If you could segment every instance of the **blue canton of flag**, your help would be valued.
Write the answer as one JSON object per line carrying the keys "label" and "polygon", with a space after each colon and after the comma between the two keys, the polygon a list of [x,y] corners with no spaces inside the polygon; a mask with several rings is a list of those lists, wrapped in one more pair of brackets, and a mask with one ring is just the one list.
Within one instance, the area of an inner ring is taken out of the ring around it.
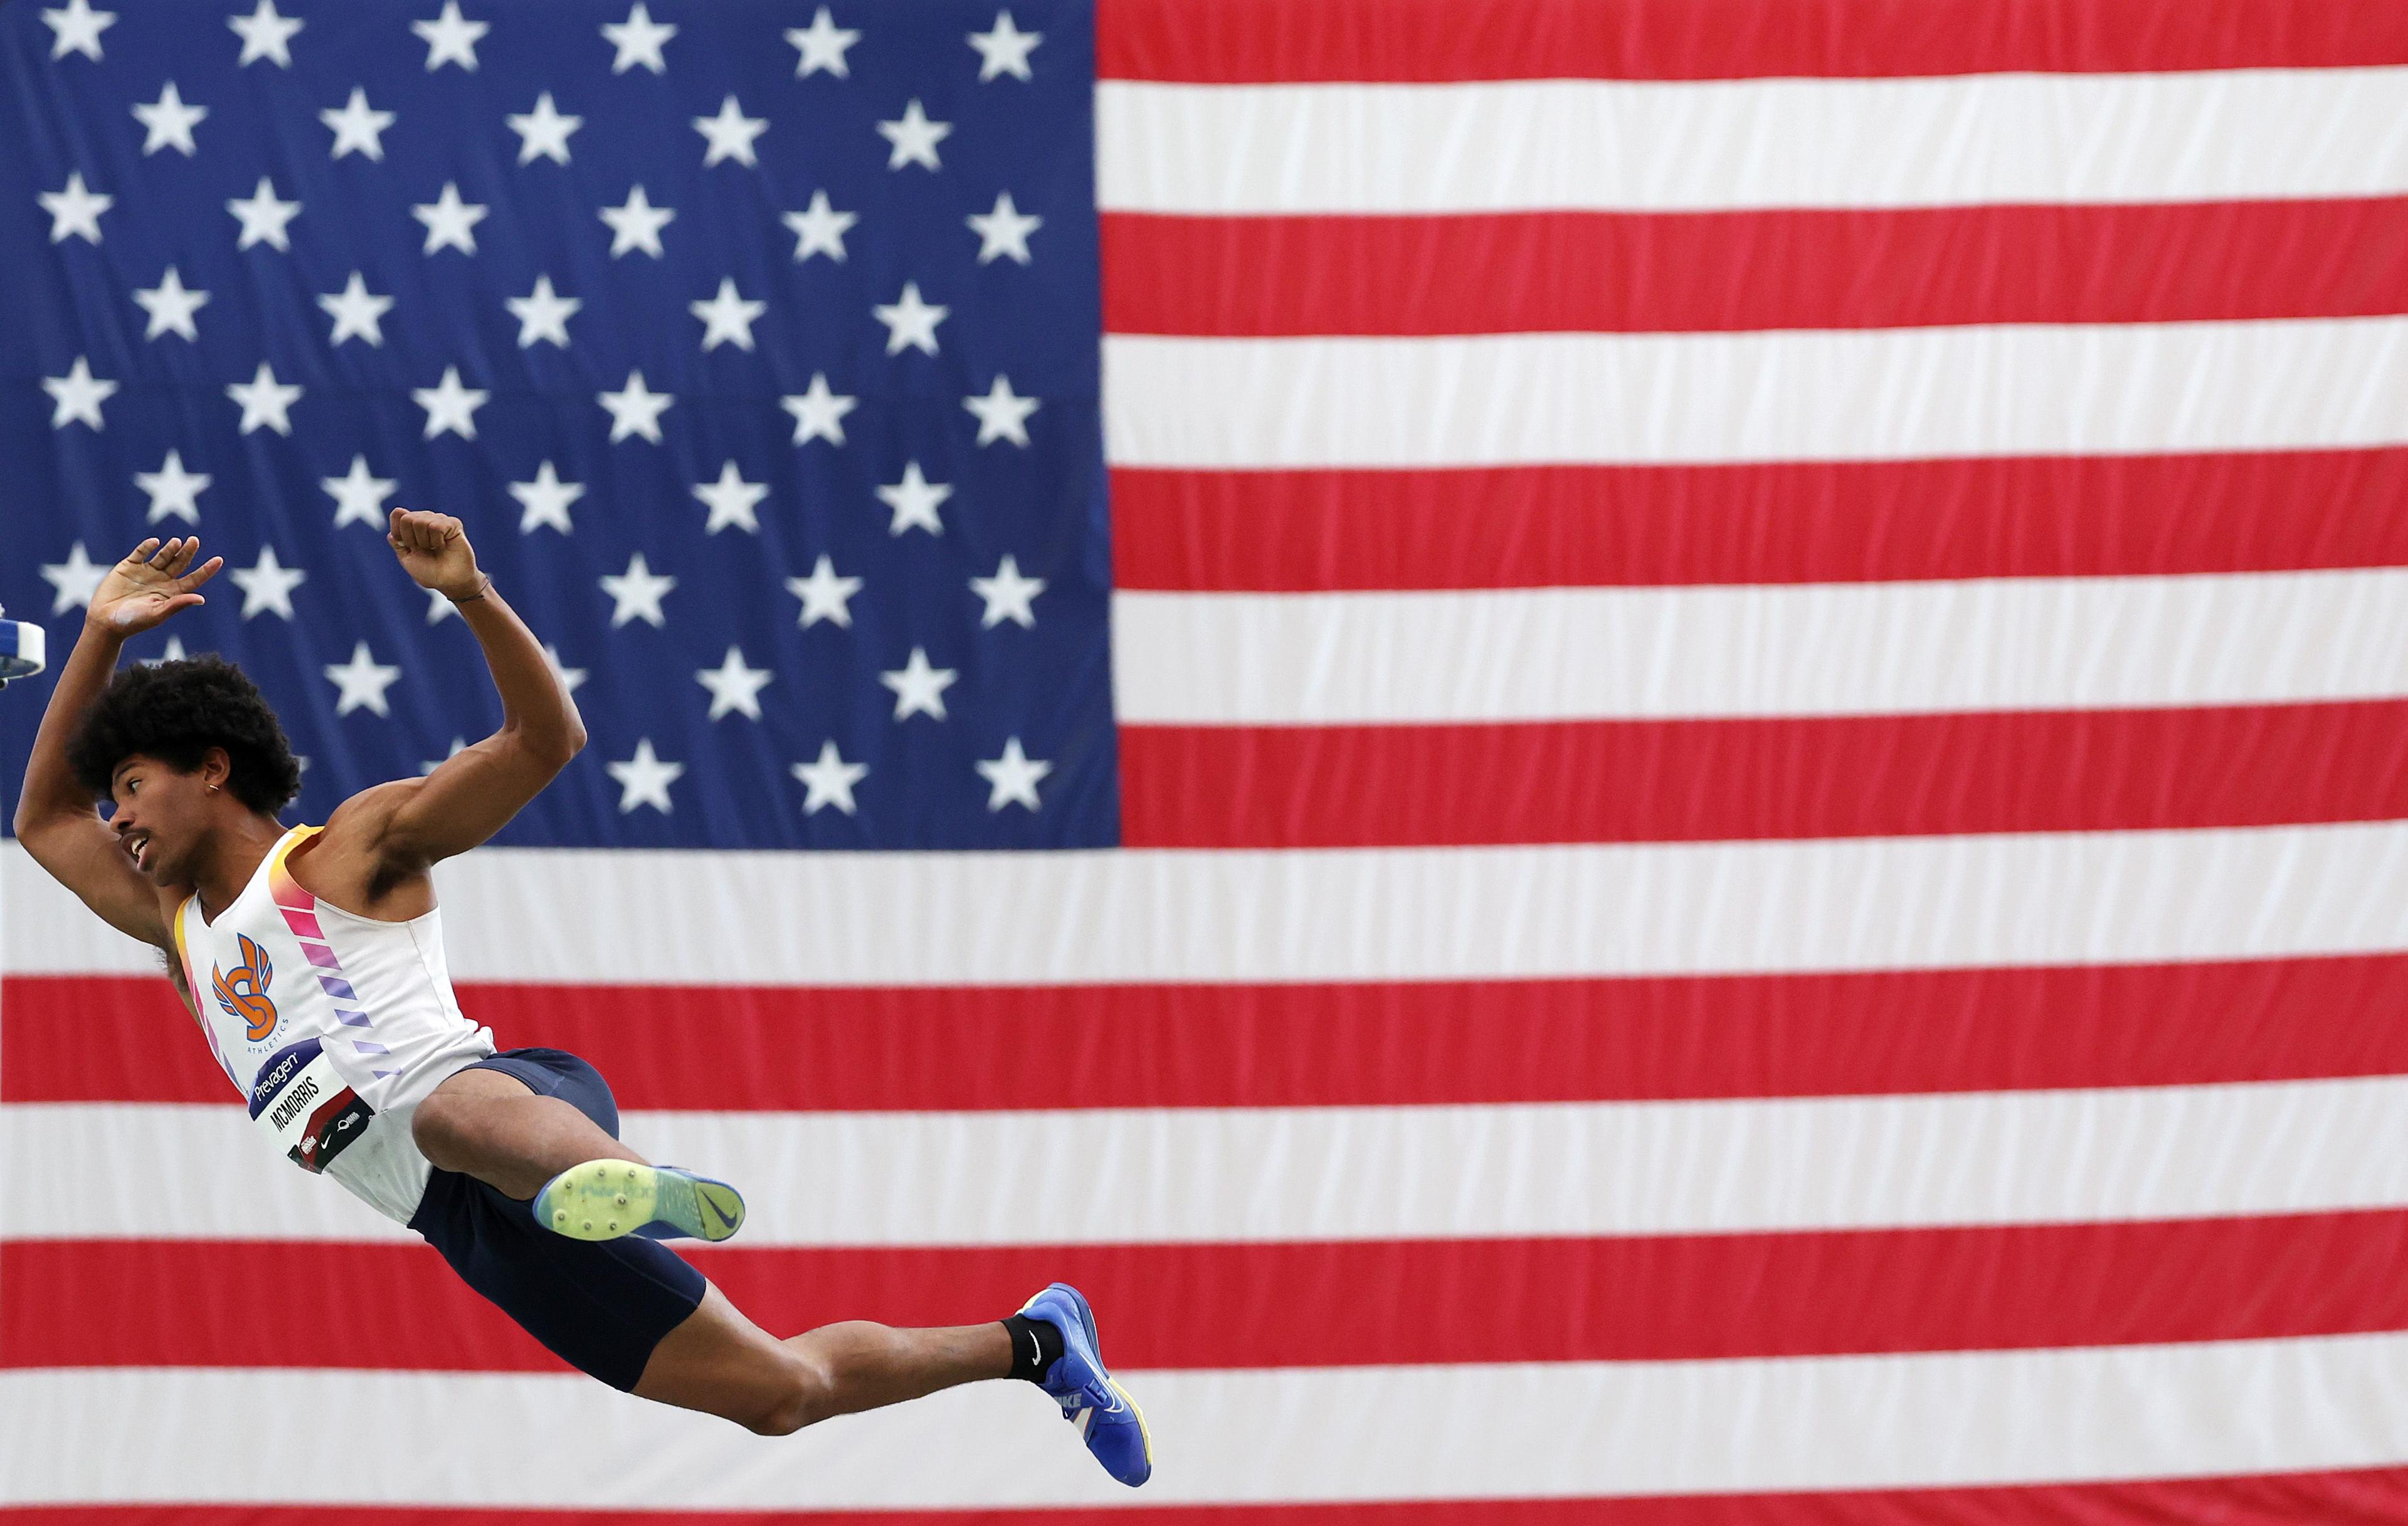
{"label": "blue canton of flag", "polygon": [[[428,768],[500,715],[472,635],[396,568],[381,530],[393,506],[457,514],[500,588],[550,646],[587,720],[589,749],[499,840],[524,845],[967,849],[1109,846],[1120,823],[1108,630],[1110,561],[1098,410],[1099,326],[1089,11],[1045,2],[803,7],[759,0],[399,4],[76,0],[0,9],[0,599],[64,649],[101,571],[145,535],[195,534],[226,562],[207,604],[135,643],[137,658],[219,649],[257,678],[308,761],[298,815],[318,820],[354,790]],[[26,755],[36,707],[0,707],[0,755]]]}

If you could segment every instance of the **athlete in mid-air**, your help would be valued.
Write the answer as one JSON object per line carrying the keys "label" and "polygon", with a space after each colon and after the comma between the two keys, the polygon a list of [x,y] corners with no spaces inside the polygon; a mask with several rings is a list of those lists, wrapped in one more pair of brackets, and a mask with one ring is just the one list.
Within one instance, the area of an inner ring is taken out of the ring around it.
{"label": "athlete in mid-air", "polygon": [[431,1242],[463,1278],[566,1362],[617,1388],[775,1434],[981,1379],[1022,1376],[1044,1388],[1111,1476],[1134,1487],[1151,1475],[1143,1418],[1102,1366],[1087,1301],[1057,1282],[1000,1322],[930,1330],[841,1322],[781,1340],[762,1331],[662,1238],[727,1239],[743,1221],[743,1200],[726,1182],[645,1160],[618,1139],[614,1099],[594,1066],[556,1048],[503,1049],[457,1006],[444,961],[430,865],[481,844],[534,798],[584,745],[581,720],[535,637],[482,574],[457,519],[394,509],[387,539],[411,578],[451,599],[480,643],[504,707],[500,729],[431,771],[353,794],[318,829],[276,820],[299,788],[299,768],[274,713],[240,670],[213,657],[116,669],[124,641],[195,604],[222,559],[199,563],[196,539],[145,540],[101,581],[47,708],[28,765],[14,827],[29,854],[113,927],[163,951],[169,976],[270,1148],[342,1186]]}

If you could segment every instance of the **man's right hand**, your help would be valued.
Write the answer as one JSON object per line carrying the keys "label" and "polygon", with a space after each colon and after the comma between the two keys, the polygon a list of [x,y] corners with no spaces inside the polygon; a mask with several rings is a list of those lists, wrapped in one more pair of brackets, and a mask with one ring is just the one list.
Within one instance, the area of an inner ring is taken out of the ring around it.
{"label": "man's right hand", "polygon": [[87,606],[87,623],[121,639],[150,630],[179,609],[206,603],[196,590],[222,566],[222,558],[213,557],[196,568],[192,565],[198,550],[197,537],[178,537],[163,543],[154,536],[144,540],[106,576]]}

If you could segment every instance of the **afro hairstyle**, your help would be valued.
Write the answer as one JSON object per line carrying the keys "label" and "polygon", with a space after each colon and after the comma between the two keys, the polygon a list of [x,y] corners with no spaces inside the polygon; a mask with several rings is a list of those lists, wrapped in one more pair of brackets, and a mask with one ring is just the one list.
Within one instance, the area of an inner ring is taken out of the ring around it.
{"label": "afro hairstyle", "polygon": [[212,654],[196,658],[130,666],[118,672],[79,722],[68,744],[68,762],[78,781],[97,802],[111,797],[114,770],[128,755],[152,756],[184,774],[199,769],[209,748],[223,749],[231,763],[228,787],[246,806],[272,818],[300,792],[300,768],[278,719],[259,690],[238,666]]}

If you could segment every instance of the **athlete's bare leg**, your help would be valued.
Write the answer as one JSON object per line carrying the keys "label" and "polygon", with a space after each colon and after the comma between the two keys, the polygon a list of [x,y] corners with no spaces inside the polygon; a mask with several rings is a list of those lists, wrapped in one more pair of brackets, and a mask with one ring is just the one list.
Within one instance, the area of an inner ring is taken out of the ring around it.
{"label": "athlete's bare leg", "polygon": [[[786,1434],[822,1419],[898,1403],[972,1381],[1009,1376],[1013,1367],[1010,1338],[1000,1322],[968,1327],[900,1329],[866,1321],[836,1323],[781,1341],[752,1322],[714,1286],[708,1286],[700,1305],[656,1346],[634,1391],[659,1402],[721,1416],[764,1434]],[[513,1198],[530,1201],[552,1177],[586,1161],[608,1158],[650,1163],[566,1102],[536,1094],[519,1079],[498,1071],[471,1069],[449,1077],[422,1104],[413,1121],[414,1138],[435,1166],[476,1177]]]}
{"label": "athlete's bare leg", "polygon": [[540,1096],[514,1077],[492,1069],[468,1069],[448,1077],[420,1105],[411,1126],[419,1149],[438,1168],[474,1177],[513,1198],[531,1201],[552,1177],[588,1160],[615,1159],[652,1163],[600,1128],[575,1105],[556,1098]]}
{"label": "athlete's bare leg", "polygon": [[825,1419],[896,1404],[973,1381],[1005,1377],[1013,1370],[1010,1338],[1001,1322],[964,1327],[900,1329],[860,1320],[828,1325],[781,1341],[755,1325],[714,1286],[708,1286],[700,1306],[656,1346],[634,1391],[641,1397],[724,1417],[762,1434],[786,1434]]}

